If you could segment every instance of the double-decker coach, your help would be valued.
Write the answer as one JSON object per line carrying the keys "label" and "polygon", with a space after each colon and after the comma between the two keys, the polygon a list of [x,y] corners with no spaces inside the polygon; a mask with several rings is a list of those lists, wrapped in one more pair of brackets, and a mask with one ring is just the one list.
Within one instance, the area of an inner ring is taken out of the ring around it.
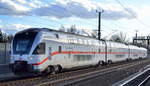
{"label": "double-decker coach", "polygon": [[31,28],[19,32],[15,34],[15,36],[11,45],[12,49],[11,50],[12,54],[11,55],[10,66],[13,72],[17,74],[18,73],[28,72],[39,73],[57,73],[63,69],[70,68],[82,67],[92,65],[102,65],[105,63],[109,63],[127,60],[128,59],[132,59],[145,58],[147,54],[147,50],[144,48],[137,47],[132,45],[126,45],[122,43],[110,42],[112,41],[99,40],[95,38],[64,32],[49,29],[45,28]]}

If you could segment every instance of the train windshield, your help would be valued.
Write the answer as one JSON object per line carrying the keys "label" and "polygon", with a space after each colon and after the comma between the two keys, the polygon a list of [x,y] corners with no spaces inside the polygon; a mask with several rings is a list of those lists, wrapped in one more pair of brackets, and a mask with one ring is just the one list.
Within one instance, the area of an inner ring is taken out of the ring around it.
{"label": "train windshield", "polygon": [[31,48],[34,40],[37,33],[38,32],[21,32],[23,33],[16,34],[14,38],[13,45],[13,53],[16,54],[29,54]]}
{"label": "train windshield", "polygon": [[16,47],[16,51],[19,52],[20,51],[25,52],[27,49],[28,43],[29,45],[29,40],[21,40],[17,42]]}

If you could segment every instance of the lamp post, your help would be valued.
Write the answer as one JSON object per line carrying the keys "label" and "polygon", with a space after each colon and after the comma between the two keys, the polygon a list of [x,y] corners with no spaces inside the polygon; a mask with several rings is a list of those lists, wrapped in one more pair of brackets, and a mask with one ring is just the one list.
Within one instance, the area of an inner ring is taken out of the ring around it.
{"label": "lamp post", "polygon": [[105,12],[103,11],[105,10],[97,11],[96,9],[96,11],[99,15],[98,19],[99,17],[98,22],[98,38],[100,41],[101,37],[101,13]]}

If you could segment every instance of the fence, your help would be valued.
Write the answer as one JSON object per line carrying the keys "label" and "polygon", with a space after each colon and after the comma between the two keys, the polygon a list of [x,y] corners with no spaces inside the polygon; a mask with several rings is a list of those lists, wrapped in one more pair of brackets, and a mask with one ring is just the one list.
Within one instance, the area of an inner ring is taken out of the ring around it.
{"label": "fence", "polygon": [[0,43],[0,65],[4,64],[8,64],[10,59],[10,44],[8,43]]}

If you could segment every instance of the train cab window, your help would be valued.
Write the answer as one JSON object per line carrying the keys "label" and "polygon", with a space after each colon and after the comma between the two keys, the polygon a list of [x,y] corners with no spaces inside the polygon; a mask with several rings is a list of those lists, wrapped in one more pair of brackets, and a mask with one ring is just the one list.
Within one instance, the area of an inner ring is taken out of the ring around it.
{"label": "train cab window", "polygon": [[33,53],[34,54],[45,54],[45,43],[40,43],[35,49]]}
{"label": "train cab window", "polygon": [[13,53],[16,54],[29,54],[32,46],[35,38],[37,34],[37,32],[31,31],[25,31],[27,32],[22,32],[15,35],[13,42],[13,48],[12,46],[13,50]]}

